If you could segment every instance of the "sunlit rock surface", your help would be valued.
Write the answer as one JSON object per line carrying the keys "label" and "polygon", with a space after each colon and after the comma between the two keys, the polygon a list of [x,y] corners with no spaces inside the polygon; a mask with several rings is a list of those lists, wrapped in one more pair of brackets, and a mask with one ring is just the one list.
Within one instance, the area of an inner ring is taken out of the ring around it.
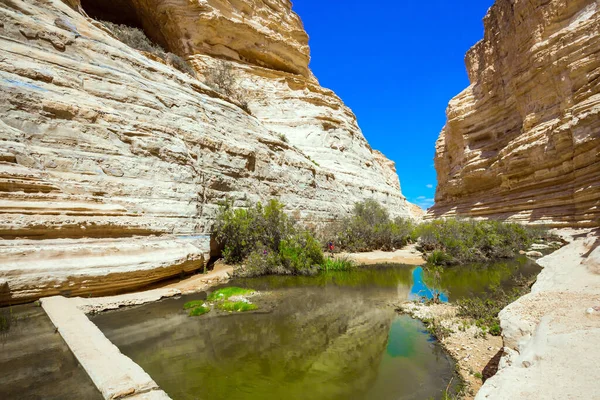
{"label": "sunlit rock surface", "polygon": [[435,217],[452,215],[507,218],[527,222],[541,222],[559,225],[599,225],[600,214],[600,4],[593,0],[510,1],[498,0],[490,9],[484,20],[486,36],[467,53],[466,62],[471,85],[451,101],[447,110],[448,121],[437,142],[435,162],[439,183],[436,195],[436,203],[430,214]]}
{"label": "sunlit rock surface", "polygon": [[[201,267],[209,254],[209,234],[219,202],[229,196],[238,206],[275,197],[286,203],[291,216],[314,226],[348,213],[355,201],[373,197],[386,205],[393,216],[411,216],[411,208],[402,194],[393,163],[369,147],[352,113],[334,93],[321,87],[308,69],[309,55],[306,33],[288,1],[143,1],[14,0],[0,3],[0,238],[0,304],[15,303],[55,294],[93,295],[133,289]],[[197,79],[173,69],[151,54],[136,51],[116,39],[89,15],[139,27],[167,50],[188,59],[197,71]],[[230,66],[244,90],[250,113],[241,108],[240,103],[204,85],[207,69],[217,64],[217,58]]]}

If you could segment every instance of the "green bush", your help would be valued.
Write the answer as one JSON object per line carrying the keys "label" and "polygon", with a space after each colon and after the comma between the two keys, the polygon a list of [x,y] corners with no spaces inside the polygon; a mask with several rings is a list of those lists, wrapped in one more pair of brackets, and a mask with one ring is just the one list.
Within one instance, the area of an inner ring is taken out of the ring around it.
{"label": "green bush", "polygon": [[290,273],[283,269],[278,252],[258,250],[253,252],[245,259],[243,267],[238,267],[234,272],[234,276],[239,277],[250,277],[276,274],[285,275]]}
{"label": "green bush", "polygon": [[324,262],[324,258],[321,246],[317,240],[308,232],[303,232],[293,236],[289,239],[280,242],[279,254],[281,259],[281,263],[285,270],[289,271],[294,274],[305,275],[312,275],[318,272],[321,266]]}
{"label": "green bush", "polygon": [[391,220],[386,209],[374,200],[370,199],[354,205],[353,215],[335,223],[326,228],[322,239],[326,243],[333,239],[340,249],[357,252],[377,250],[383,250],[388,251],[402,247],[414,240],[414,225],[412,221],[400,218]]}
{"label": "green bush", "polygon": [[532,228],[515,223],[506,223],[492,220],[482,221],[446,219],[423,223],[416,227],[415,236],[419,236],[419,249],[427,254],[427,261],[432,264],[439,265],[447,265],[474,262],[513,257],[521,250],[528,248],[537,238],[548,235],[546,231],[538,227]]}
{"label": "green bush", "polygon": [[252,253],[263,249],[273,252],[278,252],[281,241],[289,238],[295,234],[297,230],[292,220],[283,212],[284,205],[276,200],[270,200],[264,208],[260,202],[247,208],[234,209],[231,202],[227,202],[221,206],[217,216],[214,231],[217,240],[224,248],[223,254],[226,262],[233,264],[238,264],[245,260]]}
{"label": "green bush", "polygon": [[245,277],[272,274],[287,274],[310,275],[317,273],[324,261],[321,245],[312,234],[297,227],[292,219],[285,214],[283,204],[275,200],[270,200],[264,208],[260,203],[244,209],[233,209],[232,204],[228,203],[222,205],[216,220],[214,231],[217,241],[224,247],[223,254],[226,262],[233,264],[245,263],[245,267],[236,269],[235,275]]}

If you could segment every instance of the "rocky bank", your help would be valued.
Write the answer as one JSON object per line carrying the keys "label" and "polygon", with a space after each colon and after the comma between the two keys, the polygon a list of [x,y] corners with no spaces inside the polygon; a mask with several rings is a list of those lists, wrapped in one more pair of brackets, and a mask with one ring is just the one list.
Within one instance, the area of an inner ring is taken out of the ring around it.
{"label": "rocky bank", "polygon": [[[350,109],[331,91],[321,87],[309,69],[308,37],[289,0],[201,1],[128,0],[124,1],[60,0],[12,0],[0,2],[0,260],[0,305],[23,302],[47,295],[97,295],[138,288],[164,278],[199,269],[210,255],[210,230],[219,202],[229,197],[240,207],[248,202],[278,197],[297,220],[316,225],[348,213],[354,202],[373,197],[388,207],[394,216],[412,216],[411,207],[402,195],[394,164],[368,145]],[[186,60],[194,69],[190,75],[178,71],[153,54],[137,51],[116,39],[109,29],[94,18],[141,28],[156,43]],[[226,66],[235,77],[240,95],[231,97],[205,84],[211,73]]]}
{"label": "rocky bank", "polygon": [[598,232],[574,231],[562,233],[571,243],[537,262],[544,267],[533,287],[531,292],[505,308],[499,315],[503,333],[504,349],[498,373],[484,384],[475,399],[515,399],[528,398],[551,399],[590,399],[598,397],[598,336],[600,332],[600,252]]}
{"label": "rocky bank", "polygon": [[447,111],[447,122],[436,145],[435,165],[438,175],[436,202],[430,213],[431,217],[450,216],[488,217],[571,226],[598,226],[600,221],[600,3],[596,0],[497,0],[484,18],[485,36],[466,55],[466,64],[471,85],[450,101]]}

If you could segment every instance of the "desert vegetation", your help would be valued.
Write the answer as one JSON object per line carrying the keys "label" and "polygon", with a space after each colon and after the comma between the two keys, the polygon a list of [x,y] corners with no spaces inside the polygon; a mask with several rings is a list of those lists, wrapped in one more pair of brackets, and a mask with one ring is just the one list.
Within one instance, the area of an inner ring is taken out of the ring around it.
{"label": "desert vegetation", "polygon": [[272,274],[314,275],[320,270],[325,260],[321,245],[310,232],[300,227],[284,211],[284,205],[276,200],[271,200],[264,207],[260,202],[245,208],[233,208],[232,203],[228,202],[222,205],[216,220],[214,231],[217,240],[223,247],[223,255],[226,262],[233,264],[245,264],[245,268],[239,268],[235,273],[240,276],[254,276]]}
{"label": "desert vegetation", "polygon": [[388,251],[401,248],[407,244],[416,240],[415,233],[415,225],[411,220],[401,218],[391,219],[387,210],[375,200],[370,199],[363,202],[355,204],[352,215],[334,223],[325,229],[322,235],[324,241],[333,240],[339,249],[352,252],[362,252],[376,250],[383,250]]}
{"label": "desert vegetation", "polygon": [[169,65],[177,69],[182,72],[186,73],[195,78],[195,72],[188,62],[176,54],[166,51],[159,45],[151,41],[141,29],[125,25],[117,24],[107,21],[99,21],[111,31],[116,38],[130,47],[142,51],[153,54],[164,61]]}
{"label": "desert vegetation", "polygon": [[511,290],[507,290],[497,287],[491,287],[488,292],[485,298],[479,297],[475,297],[462,299],[457,302],[458,310],[457,316],[471,321],[483,331],[484,335],[488,333],[494,336],[499,336],[501,333],[500,321],[498,315],[502,309],[526,294],[530,292],[530,286],[520,277],[513,278],[516,284]]}
{"label": "desert vegetation", "polygon": [[8,311],[0,309],[0,333],[3,332],[7,332],[11,327],[13,320],[12,311],[10,308],[9,311]]}
{"label": "desert vegetation", "polygon": [[495,260],[514,257],[522,250],[526,250],[535,242],[553,239],[546,229],[496,221],[449,220],[438,220],[417,224],[410,220],[399,218],[392,219],[385,208],[373,199],[355,204],[352,215],[330,224],[316,234],[302,227],[285,213],[283,204],[273,199],[264,206],[260,203],[243,208],[234,208],[231,202],[222,205],[218,214],[214,230],[217,240],[223,247],[223,255],[227,263],[246,265],[237,271],[238,276],[252,276],[274,274],[313,275],[321,271],[349,270],[354,266],[351,260],[346,258],[327,258],[322,254],[330,242],[334,243],[336,251],[359,252],[378,250],[388,251],[401,248],[410,243],[415,243],[430,265],[447,266]]}
{"label": "desert vegetation", "polygon": [[[248,94],[241,86],[239,80],[233,72],[232,67],[225,61],[217,61],[218,63],[215,67],[205,72],[205,83],[218,92],[238,103],[242,109],[251,114],[247,100]],[[280,135],[281,140],[287,143],[287,138],[283,134],[283,139]]]}
{"label": "desert vegetation", "polygon": [[505,258],[510,258],[516,256],[520,250],[524,250],[530,247],[534,242],[554,239],[544,227],[533,227],[497,221],[480,221],[447,219],[426,222],[416,226],[413,237],[418,237],[418,247],[425,255],[428,263],[435,265],[452,265],[486,261]]}

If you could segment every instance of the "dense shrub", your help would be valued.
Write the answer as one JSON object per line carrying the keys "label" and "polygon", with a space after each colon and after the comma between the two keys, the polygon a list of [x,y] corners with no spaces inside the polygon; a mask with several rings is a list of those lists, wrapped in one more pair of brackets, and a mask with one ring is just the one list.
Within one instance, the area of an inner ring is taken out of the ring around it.
{"label": "dense shrub", "polygon": [[279,253],[282,265],[284,269],[294,274],[309,275],[316,273],[324,262],[324,257],[320,243],[308,232],[303,232],[293,236],[286,240],[281,241],[280,246]]}
{"label": "dense shrub", "polygon": [[445,265],[474,262],[513,257],[521,250],[528,248],[534,241],[548,236],[547,231],[538,227],[531,228],[515,223],[507,223],[496,221],[480,221],[447,219],[423,223],[416,227],[415,236],[419,236],[419,249],[426,253],[428,262],[437,265]]}
{"label": "dense shrub", "polygon": [[234,209],[230,202],[221,206],[215,225],[214,231],[217,241],[224,247],[223,254],[226,262],[233,264],[245,263],[245,268],[237,271],[236,276],[253,276],[271,274],[300,274],[304,275],[313,274],[319,271],[324,260],[321,244],[309,233],[296,226],[294,222],[284,211],[284,205],[276,200],[270,200],[264,208],[261,203],[242,209]]}
{"label": "dense shrub", "polygon": [[135,49],[153,54],[163,60],[169,65],[191,76],[195,77],[195,72],[189,64],[178,55],[165,51],[161,46],[151,41],[141,29],[124,25],[117,24],[107,21],[99,21],[103,24],[116,36],[118,40]]}
{"label": "dense shrub", "polygon": [[324,241],[334,240],[337,246],[343,250],[360,252],[364,251],[381,250],[387,251],[403,247],[414,239],[414,224],[409,220],[398,218],[392,221],[386,209],[374,200],[368,200],[354,205],[353,215],[329,226],[323,235]]}
{"label": "dense shrub", "polygon": [[278,253],[281,241],[292,237],[297,231],[293,221],[283,211],[284,205],[276,200],[270,200],[264,208],[260,202],[247,208],[240,208],[234,209],[230,201],[221,206],[217,216],[214,231],[217,240],[224,248],[223,255],[226,262],[234,264],[240,263],[254,252],[259,250],[263,252],[274,252]]}

